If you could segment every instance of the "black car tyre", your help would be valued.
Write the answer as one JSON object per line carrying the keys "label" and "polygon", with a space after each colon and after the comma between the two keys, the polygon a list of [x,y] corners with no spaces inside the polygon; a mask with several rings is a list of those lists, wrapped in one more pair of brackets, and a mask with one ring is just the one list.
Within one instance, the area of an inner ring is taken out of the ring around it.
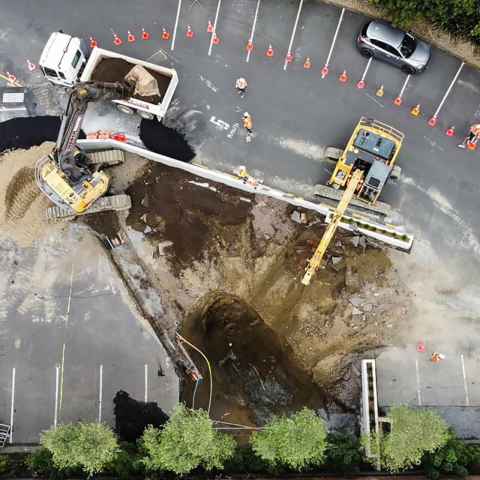
{"label": "black car tyre", "polygon": [[412,75],[417,73],[417,71],[412,67],[404,65],[401,69],[403,72],[409,75]]}
{"label": "black car tyre", "polygon": [[361,55],[367,58],[369,58],[373,56],[373,52],[370,50],[365,48],[361,48],[360,51]]}

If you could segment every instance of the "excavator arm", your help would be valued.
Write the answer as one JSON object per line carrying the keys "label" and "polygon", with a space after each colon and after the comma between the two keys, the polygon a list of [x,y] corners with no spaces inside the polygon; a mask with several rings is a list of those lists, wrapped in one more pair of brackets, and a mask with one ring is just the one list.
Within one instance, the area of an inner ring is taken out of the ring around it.
{"label": "excavator arm", "polygon": [[357,168],[354,172],[341,198],[337,207],[334,212],[332,217],[314,254],[308,262],[307,268],[301,283],[307,286],[309,285],[312,277],[320,266],[326,251],[333,238],[343,216],[349,204],[352,199],[359,184],[363,178],[363,172]]}

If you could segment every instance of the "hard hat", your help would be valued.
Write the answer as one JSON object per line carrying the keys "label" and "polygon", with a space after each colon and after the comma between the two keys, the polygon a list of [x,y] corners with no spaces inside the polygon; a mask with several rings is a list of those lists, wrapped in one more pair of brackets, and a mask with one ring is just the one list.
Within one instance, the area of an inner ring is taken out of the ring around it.
{"label": "hard hat", "polygon": [[251,115],[247,112],[244,112],[243,117],[246,118],[250,116]]}

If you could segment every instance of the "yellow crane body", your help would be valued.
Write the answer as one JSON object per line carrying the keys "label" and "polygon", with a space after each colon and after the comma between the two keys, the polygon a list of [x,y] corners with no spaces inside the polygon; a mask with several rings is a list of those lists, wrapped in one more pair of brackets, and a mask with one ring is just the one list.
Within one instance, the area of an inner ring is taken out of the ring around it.
{"label": "yellow crane body", "polygon": [[309,285],[312,277],[320,266],[326,251],[330,243],[333,238],[343,216],[348,206],[354,195],[356,190],[363,178],[363,174],[362,170],[356,169],[353,173],[336,208],[320,242],[313,256],[308,262],[307,268],[301,283],[307,286]]}

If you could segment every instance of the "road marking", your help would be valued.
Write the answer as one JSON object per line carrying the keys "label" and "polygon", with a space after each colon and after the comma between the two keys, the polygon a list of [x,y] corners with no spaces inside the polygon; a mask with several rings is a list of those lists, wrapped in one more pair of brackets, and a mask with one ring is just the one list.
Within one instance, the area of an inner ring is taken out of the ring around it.
{"label": "road marking", "polygon": [[367,63],[362,76],[360,80],[360,82],[364,82],[369,69],[373,60],[373,57],[370,57]]}
{"label": "road marking", "polygon": [[147,403],[148,401],[148,364],[145,364],[144,367],[144,384],[145,388],[144,393],[144,402]]}
{"label": "road marking", "polygon": [[71,305],[72,294],[73,286],[73,277],[74,269],[74,265],[72,262],[71,269],[70,282],[68,299],[67,308],[66,319],[66,323],[68,323]]}
{"label": "road marking", "polygon": [[382,108],[385,108],[385,106],[376,98],[368,93],[365,93],[366,96],[372,100],[378,105]]}
{"label": "road marking", "polygon": [[287,56],[285,60],[283,70],[286,71],[289,61],[288,62],[288,57],[291,53],[294,40],[296,33],[297,28],[304,1],[305,0],[300,0],[299,7],[298,9],[296,18],[290,40],[287,52]]}
{"label": "road marking", "polygon": [[182,0],[178,0],[178,3],[176,16],[173,33],[172,34],[172,40],[170,49],[173,51],[175,46],[176,35],[178,27],[179,20],[181,9],[182,4]]}
{"label": "road marking", "polygon": [[408,83],[411,77],[411,76],[409,73],[406,78],[398,95],[398,98],[402,98]]}
{"label": "road marking", "polygon": [[216,35],[218,18],[222,0],[218,0],[216,12],[213,27],[213,31],[210,36],[210,43],[208,52],[208,56],[211,56],[211,54],[213,46],[213,42]]}
{"label": "road marking", "polygon": [[435,118],[437,118],[439,113],[445,102],[452,89],[458,78],[466,62],[462,62],[455,75],[453,79],[443,97],[433,116]]}
{"label": "road marking", "polygon": [[54,413],[54,425],[53,425],[55,429],[57,428],[58,416],[59,385],[59,377],[60,369],[58,365],[56,365],[55,370],[56,370],[55,385],[55,392]]}
{"label": "road marking", "polygon": [[16,373],[16,369],[14,366],[12,369],[11,391],[11,399],[10,420],[10,428],[9,443],[13,443],[13,433],[14,415],[15,389]]}
{"label": "road marking", "polygon": [[345,8],[342,8],[342,9],[337,25],[331,45],[325,64],[326,67],[328,67],[332,57],[333,51],[339,32],[341,25],[342,24],[345,12]]}
{"label": "road marking", "polygon": [[420,380],[420,376],[418,359],[416,359],[415,362],[416,373],[417,393],[417,402],[420,407],[422,404],[421,387]]}
{"label": "road marking", "polygon": [[460,355],[462,370],[465,392],[466,406],[470,406],[469,392],[467,379],[466,370],[464,359],[464,355],[462,354]]}
{"label": "road marking", "polygon": [[62,355],[60,367],[60,380],[59,401],[59,413],[61,413],[62,406],[63,400],[63,395],[64,375],[65,354],[65,346],[66,348],[65,342],[62,347]]}
{"label": "road marking", "polygon": [[[251,31],[249,38],[249,44],[253,45],[253,41],[257,22],[259,9],[261,1],[262,0],[257,0],[256,10],[255,13]],[[250,48],[248,51],[247,49],[246,62],[248,63],[250,59],[251,51],[252,51]]]}
{"label": "road marking", "polygon": [[99,393],[98,414],[98,423],[101,423],[102,419],[102,412],[103,392],[103,365],[102,363],[99,367]]}
{"label": "road marking", "polygon": [[211,116],[210,121],[213,124],[220,130],[229,130],[230,128],[230,124],[220,119],[218,119],[214,116]]}

